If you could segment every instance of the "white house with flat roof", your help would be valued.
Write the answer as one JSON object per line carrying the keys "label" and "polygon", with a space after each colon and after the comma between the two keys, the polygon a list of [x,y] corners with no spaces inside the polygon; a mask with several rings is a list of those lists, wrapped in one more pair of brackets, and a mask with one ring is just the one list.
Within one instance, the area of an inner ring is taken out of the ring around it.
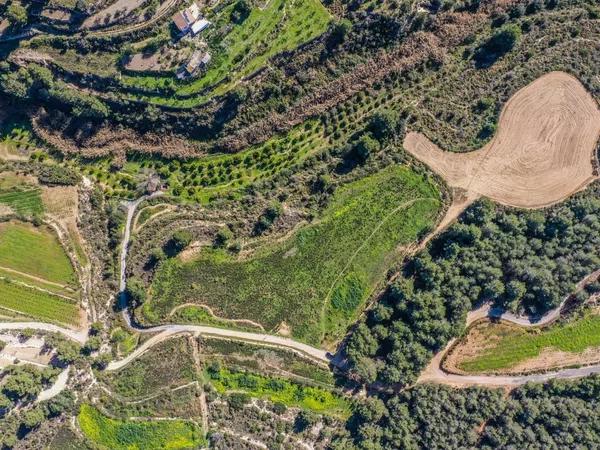
{"label": "white house with flat roof", "polygon": [[192,26],[195,23],[201,18],[200,8],[198,4],[194,1],[189,7],[174,14],[172,18],[175,25],[182,33],[186,33]]}
{"label": "white house with flat roof", "polygon": [[172,18],[175,25],[182,34],[185,34],[191,31],[192,35],[196,35],[210,25],[210,22],[201,16],[200,8],[198,4],[195,2],[187,8],[174,14]]}

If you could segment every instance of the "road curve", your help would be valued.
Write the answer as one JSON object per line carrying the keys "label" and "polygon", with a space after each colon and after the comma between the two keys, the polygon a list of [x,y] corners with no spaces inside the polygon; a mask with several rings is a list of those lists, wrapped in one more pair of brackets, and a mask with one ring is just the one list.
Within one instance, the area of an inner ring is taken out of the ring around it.
{"label": "road curve", "polygon": [[184,325],[170,324],[146,328],[138,326],[132,319],[126,303],[126,298],[124,294],[127,279],[126,274],[126,262],[131,233],[131,228],[136,209],[144,200],[162,195],[161,190],[150,195],[141,197],[134,201],[127,201],[123,203],[127,209],[127,213],[120,255],[119,304],[124,320],[129,328],[141,333],[158,333],[139,347],[124,359],[117,361],[113,361],[108,365],[107,370],[116,370],[124,366],[153,346],[173,336],[185,333],[197,333],[209,336],[214,336],[237,340],[242,340],[265,345],[275,346],[288,349],[317,360],[328,363],[330,359],[325,351],[291,339],[279,336],[261,333],[246,332],[214,327],[195,325]]}
{"label": "road curve", "polygon": [[54,384],[49,388],[40,392],[36,399],[36,403],[48,400],[54,397],[64,390],[67,384],[69,377],[69,369],[67,366],[58,376]]}
{"label": "road curve", "polygon": [[[418,378],[417,383],[438,383],[459,386],[481,385],[496,386],[516,386],[531,382],[543,382],[552,379],[565,379],[582,377],[600,372],[600,364],[593,365],[577,368],[561,369],[544,373],[525,375],[464,375],[449,373],[442,369],[443,358],[456,342],[456,337],[447,344],[445,348],[436,354]],[[567,301],[571,297],[572,293],[564,298],[558,306],[539,317],[524,317],[496,308],[492,308],[489,304],[485,304],[479,308],[468,313],[466,323],[466,328],[470,327],[475,321],[486,318],[498,319],[524,327],[537,327],[546,325],[558,319],[562,309]],[[600,277],[600,270],[596,270],[580,281],[576,286],[575,293],[581,290],[587,283]]]}

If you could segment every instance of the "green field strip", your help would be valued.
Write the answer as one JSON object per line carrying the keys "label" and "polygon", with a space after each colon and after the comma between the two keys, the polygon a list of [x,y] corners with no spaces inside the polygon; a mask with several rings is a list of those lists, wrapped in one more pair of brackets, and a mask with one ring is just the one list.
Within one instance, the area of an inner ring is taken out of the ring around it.
{"label": "green field strip", "polygon": [[27,223],[9,222],[0,225],[0,267],[6,267],[50,282],[77,287],[77,278],[71,263],[63,248],[52,230],[46,227],[35,227]]}
{"label": "green field strip", "polygon": [[491,335],[497,338],[493,346],[482,351],[481,355],[459,363],[459,368],[467,372],[481,372],[511,368],[520,363],[536,357],[546,350],[554,350],[572,353],[580,353],[590,348],[600,347],[600,315],[594,315],[590,314],[585,317],[563,325],[555,325],[539,330],[527,330],[513,327],[499,335],[494,335],[493,328],[489,331]]}
{"label": "green field strip", "polygon": [[62,298],[40,290],[26,287],[20,284],[2,279],[0,279],[0,308],[4,308],[12,311],[18,312],[36,319],[76,326],[79,325],[79,308],[77,303],[68,301]]}
{"label": "green field strip", "polygon": [[181,420],[147,421],[117,420],[104,416],[95,408],[87,404],[83,404],[77,417],[80,428],[85,435],[102,449],[119,450],[149,450],[162,449],[177,450],[201,448],[204,443],[204,438],[201,428],[193,422]]}

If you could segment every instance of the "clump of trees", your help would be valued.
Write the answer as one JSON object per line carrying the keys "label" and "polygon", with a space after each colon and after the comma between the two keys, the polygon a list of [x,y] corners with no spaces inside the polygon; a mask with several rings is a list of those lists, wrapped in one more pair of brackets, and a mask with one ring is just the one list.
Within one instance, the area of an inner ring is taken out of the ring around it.
{"label": "clump of trees", "polygon": [[405,385],[413,382],[435,352],[439,351],[450,339],[462,332],[467,312],[479,304],[489,301],[500,307],[535,317],[557,306],[575,287],[576,283],[600,266],[600,184],[596,184],[562,204],[540,211],[526,211],[499,207],[486,200],[479,201],[466,210],[457,223],[431,242],[429,246],[407,263],[401,277],[389,287],[382,300],[356,328],[348,342],[347,351],[353,370],[363,381]]}
{"label": "clump of trees", "polygon": [[254,234],[259,235],[264,233],[271,228],[273,224],[283,213],[283,208],[280,202],[274,202],[266,208],[259,218],[254,227]]}
{"label": "clump of trees", "polygon": [[230,18],[233,23],[239,24],[243,23],[250,14],[252,9],[250,3],[246,0],[239,0],[234,6],[231,12]]}
{"label": "clump of trees", "polygon": [[81,176],[76,172],[70,168],[57,165],[52,165],[44,164],[39,167],[37,174],[39,181],[44,184],[51,185],[77,185],[81,180]]}
{"label": "clump of trees", "polygon": [[145,301],[147,296],[146,291],[146,287],[143,281],[139,277],[133,276],[129,278],[127,283],[126,292],[128,304],[134,308],[141,306]]}
{"label": "clump of trees", "polygon": [[596,448],[600,439],[600,413],[597,405],[600,394],[600,377],[593,376],[575,381],[554,381],[544,384],[529,384],[514,390],[507,397],[501,389],[478,388],[456,389],[439,385],[420,385],[385,399],[369,398],[357,406],[347,425],[352,435],[352,441],[345,438],[335,439],[331,447],[337,450],[352,448],[367,449],[421,449],[434,450],[457,449],[499,449]]}
{"label": "clump of trees", "polygon": [[185,230],[178,230],[174,232],[172,237],[168,244],[168,246],[172,253],[177,254],[184,250],[192,241],[193,237],[189,231]]}
{"label": "clump of trees", "polygon": [[28,13],[26,8],[17,0],[13,0],[8,7],[6,11],[6,17],[13,28],[18,28],[22,27],[27,24],[28,20]]}
{"label": "clump of trees", "polygon": [[486,41],[477,48],[474,55],[474,60],[478,66],[486,67],[491,65],[497,60],[509,52],[510,52],[520,39],[522,34],[521,30],[517,24],[511,24],[503,27],[497,31]]}
{"label": "clump of trees", "polygon": [[84,92],[70,88],[67,84],[59,80],[55,80],[51,71],[46,67],[34,64],[14,70],[10,65],[6,63],[0,66],[0,88],[6,93],[20,100],[38,100],[52,104],[62,108],[68,108],[74,116],[83,118],[100,120],[109,116],[109,110],[106,104],[97,98]]}

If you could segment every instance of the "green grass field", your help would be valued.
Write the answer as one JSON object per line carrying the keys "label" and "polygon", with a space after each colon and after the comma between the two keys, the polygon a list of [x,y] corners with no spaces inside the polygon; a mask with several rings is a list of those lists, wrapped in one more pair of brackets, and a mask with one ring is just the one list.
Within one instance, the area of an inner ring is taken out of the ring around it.
{"label": "green grass field", "polygon": [[36,227],[28,223],[14,222],[0,223],[0,266],[5,267],[59,284],[76,286],[76,275],[69,259],[54,233],[50,228],[44,226]]}
{"label": "green grass field", "polygon": [[[193,107],[207,100],[214,95],[220,95],[228,91],[242,78],[265,66],[269,58],[279,53],[293,49],[319,35],[325,31],[331,19],[329,12],[318,0],[269,0],[264,8],[255,7],[241,24],[230,23],[229,17],[233,8],[233,4],[213,14],[207,14],[214,25],[203,34],[208,42],[213,59],[207,72],[201,77],[191,83],[183,84],[176,88],[174,96],[142,97],[145,101],[179,107]],[[171,83],[171,77],[123,76],[123,83],[128,86],[152,89]],[[231,29],[223,39],[220,31],[231,25]],[[219,85],[209,93],[198,95],[202,90]]]}
{"label": "green grass field", "polygon": [[87,438],[91,440],[103,449],[118,450],[192,449],[199,448],[204,442],[200,428],[192,422],[180,420],[158,421],[132,421],[116,420],[103,416],[97,409],[85,403],[81,408],[78,417],[79,426]]}
{"label": "green grass field", "polygon": [[39,188],[31,186],[24,186],[6,190],[0,190],[0,204],[3,204],[9,207],[17,214],[28,217],[43,215],[44,210]]}
{"label": "green grass field", "polygon": [[483,350],[479,356],[459,363],[459,368],[465,371],[475,373],[511,368],[524,361],[539,356],[545,349],[553,349],[565,352],[580,353],[589,348],[600,346],[600,316],[591,314],[564,325],[557,325],[535,330],[528,330],[512,326],[489,324],[480,329],[491,339],[495,339],[493,347]]}
{"label": "green grass field", "polygon": [[0,309],[6,308],[43,321],[57,322],[63,324],[78,326],[79,322],[79,309],[77,303],[56,296],[37,289],[31,288],[0,278]]}
{"label": "green grass field", "polygon": [[302,385],[280,378],[267,377],[247,372],[237,372],[221,367],[218,372],[207,369],[207,376],[217,391],[222,393],[243,391],[252,397],[266,399],[275,402],[281,402],[288,406],[309,409],[319,413],[330,414],[346,419],[350,414],[350,403],[344,398],[329,391],[315,387]]}
{"label": "green grass field", "polygon": [[148,322],[163,321],[174,306],[198,299],[212,308],[220,318],[248,319],[261,323],[267,330],[274,330],[283,320],[291,329],[294,337],[315,344],[335,340],[342,336],[347,326],[357,315],[376,284],[381,281],[392,260],[399,256],[394,253],[397,246],[415,241],[420,234],[431,227],[441,206],[439,190],[425,177],[417,174],[406,167],[391,166],[386,170],[338,189],[331,203],[317,223],[304,227],[283,243],[265,244],[248,259],[241,260],[223,251],[206,249],[195,262],[184,263],[177,259],[169,260],[161,266],[151,287],[150,298],[144,305],[143,314]]}

